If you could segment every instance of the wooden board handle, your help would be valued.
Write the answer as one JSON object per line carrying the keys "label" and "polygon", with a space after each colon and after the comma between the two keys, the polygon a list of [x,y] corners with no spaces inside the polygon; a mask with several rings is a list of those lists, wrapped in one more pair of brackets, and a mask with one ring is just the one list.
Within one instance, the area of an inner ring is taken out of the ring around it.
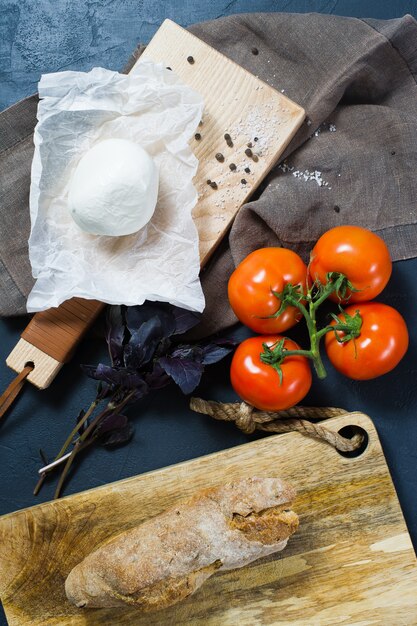
{"label": "wooden board handle", "polygon": [[86,332],[103,308],[104,304],[95,300],[86,300],[79,298],[74,298],[63,303],[57,308],[53,308],[36,314],[21,335],[27,342],[35,346],[51,357],[62,363],[66,363],[70,360],[77,345]]}
{"label": "wooden board handle", "polygon": [[7,365],[16,372],[21,372],[28,363],[33,363],[34,367],[26,379],[41,389],[46,388],[52,381],[64,363],[69,361],[82,338],[106,305],[95,300],[87,300],[79,298],[73,298],[54,308],[36,314],[23,332],[18,343],[6,360]]}

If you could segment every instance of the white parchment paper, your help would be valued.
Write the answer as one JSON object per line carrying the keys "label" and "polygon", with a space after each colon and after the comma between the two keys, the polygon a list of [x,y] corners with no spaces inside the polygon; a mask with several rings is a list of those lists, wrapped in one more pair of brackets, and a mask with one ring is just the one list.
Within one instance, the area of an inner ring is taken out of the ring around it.
{"label": "white parchment paper", "polygon": [[[39,84],[38,122],[34,134],[35,150],[32,168],[30,199],[31,231],[29,242],[29,257],[36,282],[28,298],[27,309],[31,312],[53,307],[74,296],[116,304],[134,305],[143,303],[145,299],[164,301],[192,310],[203,311],[204,299],[199,279],[198,234],[190,213],[197,200],[197,194],[192,182],[198,163],[188,144],[202,116],[203,99],[163,65],[143,59],[127,76],[98,67],[87,73],[70,71],[43,75]],[[74,170],[83,154],[99,141],[110,138],[128,139],[138,143],[153,157],[159,169],[160,181],[157,207],[150,223],[138,233],[122,237],[95,236],[84,233],[72,220],[67,207],[68,187]]]}

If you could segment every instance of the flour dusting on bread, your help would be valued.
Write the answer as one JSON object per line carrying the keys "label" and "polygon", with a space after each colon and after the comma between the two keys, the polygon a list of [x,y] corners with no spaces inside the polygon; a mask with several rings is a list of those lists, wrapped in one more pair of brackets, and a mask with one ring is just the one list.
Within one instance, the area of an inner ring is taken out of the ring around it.
{"label": "flour dusting on bread", "polygon": [[190,595],[218,570],[229,570],[245,566],[255,560],[283,549],[298,526],[298,516],[290,509],[296,491],[281,479],[256,477],[241,480],[201,491],[154,518],[120,534],[89,555],[69,573],[65,586],[68,599],[79,607],[108,607],[132,604],[143,610],[160,609],[172,605]]}

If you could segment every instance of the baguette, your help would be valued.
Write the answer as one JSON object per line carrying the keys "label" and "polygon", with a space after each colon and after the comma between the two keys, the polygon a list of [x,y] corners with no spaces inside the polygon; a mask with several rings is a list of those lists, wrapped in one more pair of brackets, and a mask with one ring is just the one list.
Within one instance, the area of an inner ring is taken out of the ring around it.
{"label": "baguette", "polygon": [[78,607],[114,607],[132,605],[143,611],[161,609],[177,603],[193,593],[216,571],[240,568],[255,560],[283,549],[298,526],[298,516],[290,508],[296,492],[291,486],[276,478],[247,478],[215,488],[203,490],[154,518],[117,536],[89,555],[71,571],[66,580],[65,588],[68,599]]}

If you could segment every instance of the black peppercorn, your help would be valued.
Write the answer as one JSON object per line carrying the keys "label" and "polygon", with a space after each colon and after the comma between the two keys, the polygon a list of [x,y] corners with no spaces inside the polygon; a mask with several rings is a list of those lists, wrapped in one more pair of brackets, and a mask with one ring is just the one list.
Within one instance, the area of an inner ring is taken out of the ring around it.
{"label": "black peppercorn", "polygon": [[251,149],[249,148],[248,147],[245,151],[245,154],[249,157],[251,157],[253,154]]}
{"label": "black peppercorn", "polygon": [[212,185],[211,184],[212,181],[210,179],[206,179],[208,180],[206,181],[208,185]]}
{"label": "black peppercorn", "polygon": [[220,162],[224,162],[224,157],[221,153],[217,153],[215,156],[216,159]]}
{"label": "black peppercorn", "polygon": [[213,181],[210,184],[211,188],[216,189],[218,188],[217,183]]}
{"label": "black peppercorn", "polygon": [[229,147],[233,147],[233,142],[229,133],[227,133],[224,135],[224,139],[225,139],[227,144]]}
{"label": "black peppercorn", "polygon": [[246,145],[250,148],[254,147],[253,146],[252,142],[250,142]]}
{"label": "black peppercorn", "polygon": [[196,133],[194,137],[195,137],[195,139],[199,141],[200,139],[201,141],[201,135],[200,133]]}
{"label": "black peppercorn", "polygon": [[244,185],[248,184],[247,183],[246,179],[242,178],[241,181],[242,184]]}
{"label": "black peppercorn", "polygon": [[249,167],[247,167],[243,170],[247,173],[251,173],[249,172],[251,171]]}
{"label": "black peppercorn", "polygon": [[194,64],[195,60],[194,59],[192,56],[188,56],[187,59],[188,63],[193,64]]}
{"label": "black peppercorn", "polygon": [[235,164],[233,163],[232,162],[229,166],[229,167],[231,171],[235,171],[237,168]]}
{"label": "black peppercorn", "polygon": [[254,141],[257,142],[258,141],[258,137],[254,137]]}

